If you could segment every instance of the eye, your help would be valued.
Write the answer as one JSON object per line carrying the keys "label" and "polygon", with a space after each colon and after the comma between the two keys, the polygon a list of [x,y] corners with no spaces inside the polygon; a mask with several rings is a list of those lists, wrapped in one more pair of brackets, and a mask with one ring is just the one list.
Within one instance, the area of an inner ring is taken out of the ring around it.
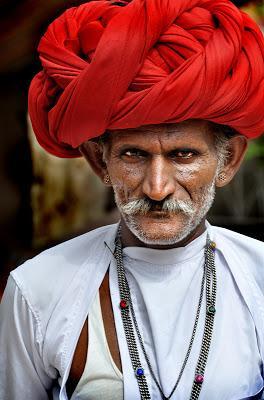
{"label": "eye", "polygon": [[169,153],[169,157],[171,158],[175,158],[180,159],[187,160],[191,159],[197,155],[199,154],[194,150],[190,149],[178,149],[180,150],[175,150]]}
{"label": "eye", "polygon": [[147,154],[145,151],[139,149],[133,148],[129,148],[131,149],[126,149],[121,152],[121,157],[124,158],[134,160],[144,158],[148,155]]}

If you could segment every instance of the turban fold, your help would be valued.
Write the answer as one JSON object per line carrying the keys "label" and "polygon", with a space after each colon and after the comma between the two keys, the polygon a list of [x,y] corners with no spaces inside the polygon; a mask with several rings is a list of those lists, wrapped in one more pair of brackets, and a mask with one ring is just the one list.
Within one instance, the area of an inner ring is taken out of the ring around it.
{"label": "turban fold", "polygon": [[175,123],[191,119],[203,119],[230,126],[240,133],[250,138],[259,136],[264,130],[264,42],[262,33],[254,21],[246,14],[240,11],[229,0],[135,0],[116,3],[106,0],[97,0],[69,9],[51,24],[41,40],[38,48],[43,70],[34,77],[29,90],[29,111],[34,131],[40,144],[49,152],[60,157],[79,157],[78,146],[87,140],[101,135],[107,130],[133,128],[148,124]]}

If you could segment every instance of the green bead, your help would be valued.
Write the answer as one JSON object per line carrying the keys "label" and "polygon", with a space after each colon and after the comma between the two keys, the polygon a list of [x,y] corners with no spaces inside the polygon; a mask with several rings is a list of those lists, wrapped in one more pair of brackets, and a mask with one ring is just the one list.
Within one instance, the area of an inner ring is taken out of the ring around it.
{"label": "green bead", "polygon": [[208,306],[207,309],[207,313],[213,315],[217,312],[216,311],[215,307],[211,305],[212,306]]}

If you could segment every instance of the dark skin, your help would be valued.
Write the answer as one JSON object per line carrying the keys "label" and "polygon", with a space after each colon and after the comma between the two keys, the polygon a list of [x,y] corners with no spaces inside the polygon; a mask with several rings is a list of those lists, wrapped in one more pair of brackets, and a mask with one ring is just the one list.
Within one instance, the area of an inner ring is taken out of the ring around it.
{"label": "dark skin", "polygon": [[[187,217],[179,213],[173,215],[160,211],[159,204],[166,199],[189,200],[194,204],[198,212],[203,205],[205,189],[215,182],[216,187],[224,186],[230,182],[239,168],[245,154],[247,143],[246,139],[240,136],[232,137],[229,141],[229,157],[220,172],[226,177],[222,181],[217,174],[217,155],[214,138],[209,125],[206,121],[188,121],[180,124],[151,126],[112,132],[108,141],[103,147],[98,143],[90,141],[81,146],[80,151],[103,182],[107,173],[112,181],[107,185],[112,185],[118,199],[122,203],[137,199],[146,198],[154,202],[155,206],[145,215],[136,215],[136,221],[140,228],[153,243],[146,244],[132,232],[121,216],[122,236],[123,246],[145,246],[162,249],[185,246],[201,234],[205,229],[205,215],[201,222],[181,240],[171,244],[161,244],[168,239],[177,237],[178,233],[185,229]],[[120,371],[122,370],[109,289],[108,273],[104,279],[100,288],[100,296],[104,325],[109,348],[113,359]],[[74,356],[67,384],[67,391],[70,397],[79,381],[85,367],[88,345],[88,318],[81,332]]]}

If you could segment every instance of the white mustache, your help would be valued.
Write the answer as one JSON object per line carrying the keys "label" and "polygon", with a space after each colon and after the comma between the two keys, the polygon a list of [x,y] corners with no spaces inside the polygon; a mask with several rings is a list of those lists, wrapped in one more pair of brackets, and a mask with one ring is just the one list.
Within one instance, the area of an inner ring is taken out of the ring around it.
{"label": "white mustache", "polygon": [[[191,200],[181,200],[165,199],[159,211],[171,213],[177,213],[182,212],[188,215],[193,215],[195,209]],[[134,215],[139,214],[144,215],[150,211],[153,206],[153,203],[145,199],[138,199],[129,202],[120,206],[122,212],[127,215]]]}

